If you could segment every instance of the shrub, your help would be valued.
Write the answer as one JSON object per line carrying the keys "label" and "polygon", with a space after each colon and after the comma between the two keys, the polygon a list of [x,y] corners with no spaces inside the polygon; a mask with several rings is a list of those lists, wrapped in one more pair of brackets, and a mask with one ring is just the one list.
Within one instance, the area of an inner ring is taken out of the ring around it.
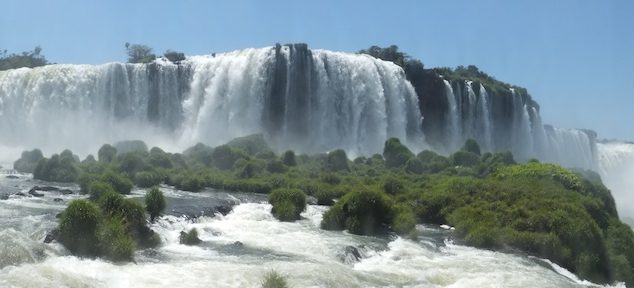
{"label": "shrub", "polygon": [[59,241],[69,250],[74,254],[79,255],[96,256],[99,252],[97,233],[97,226],[99,222],[100,211],[98,207],[87,200],[79,199],[71,201],[67,207],[62,213],[59,222]]}
{"label": "shrub", "polygon": [[168,169],[173,167],[174,165],[170,156],[170,155],[159,148],[155,147],[153,147],[150,151],[149,157],[147,158],[147,162],[153,167],[158,167]]}
{"label": "shrub", "polygon": [[44,159],[42,152],[38,149],[34,149],[30,151],[23,151],[20,158],[14,162],[14,169],[22,173],[33,173],[38,164],[40,160]]}
{"label": "shrub", "polygon": [[333,206],[325,213],[321,226],[325,229],[332,230],[338,230],[343,227],[353,234],[366,235],[370,235],[379,234],[385,232],[387,227],[392,223],[393,215],[394,214],[392,200],[384,194],[376,191],[358,190],[349,193],[344,196]]}
{"label": "shrub", "polygon": [[383,156],[385,159],[385,166],[390,168],[397,167],[401,167],[405,165],[408,160],[414,156],[412,152],[405,146],[401,144],[398,138],[389,138],[385,143],[383,154]]}
{"label": "shrub", "polygon": [[134,177],[134,181],[136,185],[142,188],[147,188],[152,187],[158,185],[162,182],[162,177],[156,172],[146,171],[142,171],[137,173],[136,173]]}
{"label": "shrub", "polygon": [[269,202],[272,206],[272,212],[275,217],[281,221],[292,221],[300,219],[300,214],[306,209],[306,195],[299,189],[280,188],[272,191],[269,195]]}
{"label": "shrub", "polygon": [[116,157],[117,167],[120,172],[122,172],[130,177],[134,176],[138,172],[149,168],[145,160],[146,156],[145,152],[128,152],[126,153],[121,153]]}
{"label": "shrub", "polygon": [[222,145],[215,148],[212,153],[212,161],[215,167],[223,170],[227,170],[232,168],[235,163],[242,156],[228,145]]}
{"label": "shrub", "polygon": [[325,170],[330,171],[349,171],[348,159],[346,155],[345,151],[341,150],[342,149],[337,149],[328,153],[325,164]]}
{"label": "shrub", "polygon": [[266,166],[266,170],[270,172],[271,173],[285,173],[288,169],[286,166],[281,160],[277,159],[271,159],[267,161]]}
{"label": "shrub", "polygon": [[103,214],[111,216],[118,215],[122,214],[124,204],[123,203],[125,198],[121,194],[117,193],[112,190],[108,190],[110,191],[106,191],[98,198],[97,203]]}
{"label": "shrub", "polygon": [[263,288],[287,288],[289,287],[287,281],[284,276],[273,270],[272,270],[265,275],[261,285],[262,287]]}
{"label": "shrub", "polygon": [[179,239],[180,244],[189,245],[196,245],[202,242],[198,237],[198,233],[196,228],[192,228],[189,232],[184,232],[183,230],[180,234]]}
{"label": "shrub", "polygon": [[202,143],[197,143],[196,145],[185,150],[183,153],[186,157],[194,161],[202,163],[206,166],[211,166],[213,157],[212,156],[214,149]]}
{"label": "shrub", "polygon": [[122,194],[129,194],[134,184],[126,177],[122,175],[111,170],[109,170],[102,174],[99,178],[102,181],[110,184],[115,191]]}
{"label": "shrub", "polygon": [[117,149],[111,145],[107,144],[104,144],[98,151],[98,158],[99,162],[104,162],[109,163],[113,161],[114,160],[117,153]]}
{"label": "shrub", "polygon": [[116,192],[110,184],[102,181],[94,181],[89,184],[89,188],[88,192],[90,196],[90,199],[95,200],[100,199],[102,195],[104,195],[109,192]]}
{"label": "shrub", "polygon": [[142,141],[140,140],[128,140],[124,141],[120,141],[114,144],[114,148],[115,147],[118,154],[123,154],[135,152],[147,153],[148,152],[148,148],[146,144]]}
{"label": "shrub", "polygon": [[297,164],[295,155],[294,151],[290,150],[289,150],[285,152],[282,157],[282,161],[285,165],[290,166],[296,166]]}
{"label": "shrub", "polygon": [[72,182],[76,181],[79,175],[79,169],[75,166],[76,162],[71,153],[70,158],[66,153],[64,156],[55,154],[49,159],[44,158],[39,161],[33,172],[33,177],[36,179],[57,182]]}
{"label": "shrub", "polygon": [[480,156],[481,152],[480,147],[476,140],[469,138],[471,139],[466,140],[464,146],[460,149],[464,151],[473,153],[479,156]]}
{"label": "shrub", "polygon": [[416,219],[415,215],[412,210],[403,206],[400,206],[395,209],[397,211],[392,221],[391,227],[393,231],[400,235],[407,235],[415,229]]}
{"label": "shrub", "polygon": [[110,217],[100,224],[98,231],[98,240],[102,253],[108,258],[114,261],[131,261],[133,258],[134,252],[136,248],[136,244],[128,232],[128,229],[123,219],[119,217]]}
{"label": "shrub", "polygon": [[185,174],[180,176],[175,184],[176,188],[180,190],[195,192],[196,192],[200,191],[204,186],[204,182],[205,183],[203,178],[197,175],[191,173],[187,173]]}
{"label": "shrub", "polygon": [[471,167],[475,166],[479,164],[479,158],[477,154],[471,152],[463,151],[458,151],[451,156],[452,164],[456,166],[460,166]]}
{"label": "shrub", "polygon": [[419,174],[423,173],[425,170],[425,168],[422,161],[415,157],[413,157],[408,160],[407,161],[405,167],[406,167],[406,171],[411,172],[409,173]]}
{"label": "shrub", "polygon": [[404,188],[404,186],[402,182],[393,177],[388,177],[384,182],[383,187],[383,191],[388,194],[394,195],[400,193]]}
{"label": "shrub", "polygon": [[145,198],[146,209],[150,216],[151,222],[162,213],[166,206],[166,202],[163,194],[156,186],[147,192]]}
{"label": "shrub", "polygon": [[268,144],[264,138],[263,134],[254,134],[243,137],[239,137],[232,140],[226,144],[226,146],[243,151],[252,156],[261,153],[267,152],[271,150]]}

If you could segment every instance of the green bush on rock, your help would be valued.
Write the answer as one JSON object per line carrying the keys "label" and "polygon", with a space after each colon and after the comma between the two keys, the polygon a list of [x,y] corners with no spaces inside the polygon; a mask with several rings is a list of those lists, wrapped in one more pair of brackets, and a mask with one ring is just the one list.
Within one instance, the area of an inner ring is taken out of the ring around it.
{"label": "green bush on rock", "polygon": [[202,240],[198,238],[198,232],[196,228],[193,228],[188,232],[181,231],[179,238],[179,240],[180,244],[191,245],[196,245],[203,241]]}
{"label": "green bush on rock", "polygon": [[153,222],[155,218],[159,216],[162,213],[166,206],[166,202],[162,192],[156,187],[154,187],[147,192],[145,198],[146,209],[150,216],[150,220]]}
{"label": "green bush on rock", "polygon": [[68,206],[61,215],[59,222],[59,241],[74,254],[86,256],[94,256],[99,255],[99,249],[97,237],[97,228],[100,220],[100,212],[98,207],[89,201],[80,199],[71,201]]}
{"label": "green bush on rock", "polygon": [[380,234],[387,231],[387,227],[391,224],[394,214],[392,200],[386,195],[380,192],[374,191],[357,190],[349,193],[344,196],[324,214],[323,220],[321,225],[323,229],[332,230],[337,230],[346,229],[353,234],[368,235]]}
{"label": "green bush on rock", "polygon": [[390,168],[397,167],[401,167],[405,165],[408,160],[414,156],[412,152],[404,145],[400,141],[398,138],[389,138],[385,143],[383,154],[383,156],[385,159],[385,166]]}
{"label": "green bush on rock", "polygon": [[102,223],[100,225],[98,231],[98,239],[103,255],[114,261],[131,261],[133,258],[134,252],[136,248],[136,244],[130,235],[127,231],[128,229],[124,219],[117,217],[112,217],[107,219]]}
{"label": "green bush on rock", "polygon": [[42,152],[38,149],[34,149],[30,151],[23,151],[20,158],[14,162],[14,169],[19,172],[24,173],[33,173],[38,164],[40,160],[44,159]]}
{"label": "green bush on rock", "polygon": [[306,195],[301,190],[297,189],[280,188],[272,191],[269,195],[269,202],[272,206],[272,212],[275,217],[281,221],[294,221],[300,219],[300,214],[306,209]]}

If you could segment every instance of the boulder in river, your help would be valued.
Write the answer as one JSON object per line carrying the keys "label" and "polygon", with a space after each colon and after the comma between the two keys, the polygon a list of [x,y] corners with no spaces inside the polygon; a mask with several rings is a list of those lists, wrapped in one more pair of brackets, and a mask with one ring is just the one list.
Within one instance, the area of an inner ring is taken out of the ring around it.
{"label": "boulder in river", "polygon": [[179,240],[180,244],[191,245],[196,245],[203,241],[202,240],[198,238],[198,233],[196,229],[197,228],[192,228],[189,232],[181,231],[180,233]]}
{"label": "boulder in river", "polygon": [[28,194],[33,196],[36,197],[42,197],[45,195],[40,193],[38,193],[33,187],[32,189],[28,191]]}
{"label": "boulder in river", "polygon": [[54,229],[47,233],[47,234],[44,240],[44,243],[51,243],[54,239],[55,241],[59,233],[59,231],[58,229]]}
{"label": "boulder in river", "polygon": [[18,179],[19,177],[20,176],[12,175],[7,175],[6,178],[11,179]]}

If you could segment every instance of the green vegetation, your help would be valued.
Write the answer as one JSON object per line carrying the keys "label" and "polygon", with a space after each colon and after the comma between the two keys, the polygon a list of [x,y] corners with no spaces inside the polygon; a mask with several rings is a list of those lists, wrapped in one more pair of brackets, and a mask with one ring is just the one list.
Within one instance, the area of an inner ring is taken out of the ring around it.
{"label": "green vegetation", "polygon": [[404,145],[400,143],[399,139],[395,138],[391,138],[386,141],[384,148],[383,155],[385,159],[385,165],[390,168],[399,167],[404,166],[410,158],[414,156],[412,152]]}
{"label": "green vegetation", "polygon": [[44,158],[38,161],[38,163],[33,172],[33,178],[47,181],[64,182],[73,182],[77,180],[79,174],[79,170],[76,166],[79,162],[75,156],[68,149],[58,155],[56,154],[52,155],[50,159]]}
{"label": "green vegetation", "polygon": [[192,228],[189,232],[181,232],[179,238],[179,240],[180,244],[189,245],[196,245],[202,242],[198,237],[198,232],[196,228]]}
{"label": "green vegetation", "polygon": [[262,288],[288,288],[289,286],[285,277],[276,271],[272,270],[266,274],[263,279],[261,284]]}
{"label": "green vegetation", "polygon": [[268,201],[272,204],[272,214],[281,221],[292,221],[300,219],[300,214],[306,209],[306,196],[303,191],[299,189],[280,188],[272,191],[269,195]]}
{"label": "green vegetation", "polygon": [[38,162],[44,158],[42,153],[40,149],[36,149],[29,151],[23,151],[20,158],[14,162],[14,169],[22,173],[33,173],[38,164]]}
{"label": "green vegetation", "polygon": [[126,52],[128,56],[128,63],[148,63],[153,61],[156,59],[156,55],[152,53],[152,48],[145,45],[125,43]]}
{"label": "green vegetation", "polygon": [[[530,161],[524,164],[516,164],[511,153],[482,153],[474,140],[468,140],[460,151],[446,157],[430,151],[423,151],[415,155],[396,138],[386,140],[383,153],[349,161],[343,150],[335,150],[328,154],[298,155],[289,150],[279,156],[270,150],[258,135],[213,148],[200,144],[186,150],[183,154],[166,152],[157,148],[132,150],[126,153],[100,153],[100,161],[78,162],[70,151],[39,160],[35,170],[47,171],[46,175],[80,175],[76,177],[56,176],[48,179],[75,180],[97,205],[84,200],[82,211],[91,211],[91,217],[81,217],[73,203],[59,223],[73,223],[70,218],[93,219],[86,224],[74,224],[66,227],[82,226],[81,238],[66,238],[70,250],[78,253],[103,255],[112,259],[126,259],[133,248],[155,245],[157,238],[146,226],[145,209],[152,219],[159,215],[163,206],[157,192],[148,192],[146,207],[120,195],[129,193],[134,181],[139,186],[165,184],[194,192],[205,188],[269,194],[273,215],[281,221],[298,220],[308,197],[315,197],[319,205],[332,205],[323,215],[322,228],[330,230],[347,230],[351,233],[369,235],[393,233],[407,237],[416,237],[415,224],[420,223],[448,224],[456,227],[455,234],[466,244],[484,248],[509,251],[518,251],[549,259],[583,278],[602,283],[622,281],[633,285],[634,234],[630,228],[619,221],[613,198],[595,174],[585,171],[573,172],[555,165]],[[114,247],[100,244],[100,239],[121,238]],[[182,235],[183,243],[195,243],[188,240],[199,238],[191,231]],[[129,246],[128,235],[133,241],[133,246]],[[114,150],[102,147],[103,152]]]}
{"label": "green vegetation", "polygon": [[32,68],[46,65],[50,64],[42,54],[41,55],[42,49],[40,46],[36,46],[32,51],[28,51],[17,54],[13,53],[9,54],[7,50],[0,50],[0,71],[4,70],[15,69],[25,67]]}
{"label": "green vegetation", "polygon": [[152,223],[156,217],[157,217],[162,213],[166,206],[166,202],[162,192],[156,187],[154,187],[147,192],[145,198],[146,209],[150,216]]}

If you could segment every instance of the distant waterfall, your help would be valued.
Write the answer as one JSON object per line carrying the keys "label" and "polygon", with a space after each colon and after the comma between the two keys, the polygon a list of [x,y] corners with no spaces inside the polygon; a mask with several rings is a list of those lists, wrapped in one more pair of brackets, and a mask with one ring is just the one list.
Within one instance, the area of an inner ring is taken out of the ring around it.
{"label": "distant waterfall", "polygon": [[162,59],[150,64],[52,65],[31,69],[25,68],[0,72],[0,147],[20,146],[25,149],[41,146],[48,154],[68,147],[79,153],[93,152],[102,144],[124,139],[143,139],[149,143],[179,150],[201,141],[215,146],[236,137],[254,133],[264,133],[277,147],[299,149],[305,152],[319,152],[342,147],[354,155],[380,152],[386,137],[398,137],[415,150],[423,147],[422,119],[417,96],[402,69],[393,63],[379,60],[369,56],[308,49],[306,45],[297,44],[256,49],[248,49],[210,56],[194,56],[176,65]]}
{"label": "distant waterfall", "polygon": [[461,144],[462,140],[462,132],[460,123],[461,119],[460,114],[459,107],[457,103],[456,97],[453,91],[453,87],[451,85],[448,80],[443,80],[445,87],[445,95],[447,100],[448,106],[448,110],[446,114],[448,121],[447,135],[449,147],[447,147],[449,151],[454,151],[458,149]]}
{"label": "distant waterfall", "polygon": [[631,205],[634,201],[634,143],[613,142],[597,143],[600,167],[599,171],[604,183],[610,188],[616,201],[617,209],[622,217],[627,217],[634,218],[634,206]]}

